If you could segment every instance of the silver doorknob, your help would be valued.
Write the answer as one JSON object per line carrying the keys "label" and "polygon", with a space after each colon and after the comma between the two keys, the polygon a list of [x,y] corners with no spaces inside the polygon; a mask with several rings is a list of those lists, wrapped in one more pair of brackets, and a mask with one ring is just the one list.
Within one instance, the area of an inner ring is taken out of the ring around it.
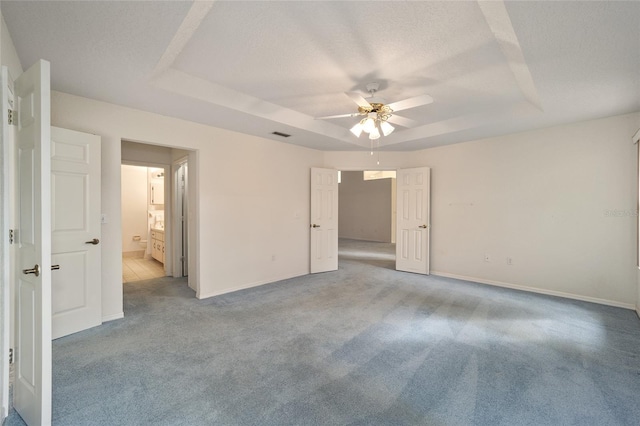
{"label": "silver doorknob", "polygon": [[90,241],[86,241],[85,244],[89,244],[96,245],[100,243],[99,239],[95,238]]}
{"label": "silver doorknob", "polygon": [[418,227],[421,228],[426,229],[428,226],[425,224],[421,225]]}
{"label": "silver doorknob", "polygon": [[30,269],[25,269],[23,270],[23,274],[34,274],[37,278],[40,274],[40,268],[38,264],[35,264],[34,268]]}
{"label": "silver doorknob", "polygon": [[313,224],[310,226],[313,228],[319,228],[320,226],[321,225]]}

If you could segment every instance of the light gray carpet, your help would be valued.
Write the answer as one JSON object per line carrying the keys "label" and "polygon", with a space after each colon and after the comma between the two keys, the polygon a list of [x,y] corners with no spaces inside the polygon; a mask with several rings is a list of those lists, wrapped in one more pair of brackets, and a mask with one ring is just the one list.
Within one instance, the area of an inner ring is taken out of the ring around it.
{"label": "light gray carpet", "polygon": [[[485,286],[451,279],[395,272],[391,245],[341,241],[340,271],[296,278],[202,301],[196,300],[184,280],[158,279],[125,285],[125,318],[54,342],[53,420],[55,425],[578,425],[640,425],[640,322],[633,311]],[[13,413],[7,424],[21,424],[19,417]]]}

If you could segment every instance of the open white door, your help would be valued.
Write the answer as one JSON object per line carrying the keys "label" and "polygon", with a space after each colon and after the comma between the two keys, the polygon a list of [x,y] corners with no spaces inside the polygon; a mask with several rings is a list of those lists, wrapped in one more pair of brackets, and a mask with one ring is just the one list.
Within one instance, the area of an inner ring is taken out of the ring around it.
{"label": "open white door", "polygon": [[173,251],[174,255],[174,277],[184,277],[188,276],[188,180],[188,158],[186,157],[173,163],[174,189],[175,187],[174,198],[174,239]]}
{"label": "open white door", "polygon": [[18,160],[17,165],[18,182],[17,195],[18,212],[17,249],[16,299],[15,342],[16,348],[14,405],[16,410],[29,426],[51,424],[51,393],[52,389],[51,374],[51,266],[50,121],[50,63],[41,60],[26,71],[15,82],[16,107],[15,116]]}
{"label": "open white door", "polygon": [[311,255],[310,268],[311,273],[316,273],[337,270],[338,266],[338,171],[333,169],[311,168],[311,221],[310,226],[311,238],[310,251]]}
{"label": "open white door", "polygon": [[396,270],[424,274],[429,274],[429,242],[430,220],[430,168],[426,167],[403,169],[397,171],[397,216],[396,249]]}
{"label": "open white door", "polygon": [[101,185],[100,136],[51,127],[51,140],[52,264],[60,269],[52,273],[52,335],[54,339],[102,324],[101,303],[101,227],[100,223]]}
{"label": "open white door", "polygon": [[[0,241],[0,365],[0,424],[8,414],[9,400],[9,358],[10,336],[10,280],[10,266],[9,241],[4,238]],[[9,234],[9,171],[10,167],[9,146],[8,103],[8,75],[7,66],[2,66],[0,73],[0,197],[2,201],[0,205],[0,235],[5,236]]]}

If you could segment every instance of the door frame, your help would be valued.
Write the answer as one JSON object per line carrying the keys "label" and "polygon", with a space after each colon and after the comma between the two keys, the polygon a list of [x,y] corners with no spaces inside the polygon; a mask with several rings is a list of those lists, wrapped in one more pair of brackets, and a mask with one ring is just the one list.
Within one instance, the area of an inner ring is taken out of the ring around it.
{"label": "door frame", "polygon": [[[134,139],[121,137],[119,141],[172,149],[187,152],[189,168],[188,172],[189,180],[189,227],[188,244],[189,260],[188,269],[189,273],[188,280],[189,287],[196,292],[195,298],[201,299],[200,290],[199,272],[197,266],[197,261],[199,257],[199,238],[200,220],[198,207],[199,201],[199,150],[194,147],[165,145]],[[165,237],[168,237],[171,251],[166,258],[173,261],[172,218],[172,202],[165,203]],[[128,165],[165,168],[165,176],[169,176],[171,165],[159,163],[149,163],[134,159],[130,160],[122,159],[122,151],[120,151],[120,165]],[[174,190],[172,184],[173,179],[167,179],[171,184],[165,186],[165,200],[172,200],[174,196]],[[121,200],[122,184],[118,188],[119,199]],[[120,227],[118,237],[122,239],[122,231]],[[167,190],[168,186],[172,188],[168,194]],[[123,210],[120,205],[120,212]]]}

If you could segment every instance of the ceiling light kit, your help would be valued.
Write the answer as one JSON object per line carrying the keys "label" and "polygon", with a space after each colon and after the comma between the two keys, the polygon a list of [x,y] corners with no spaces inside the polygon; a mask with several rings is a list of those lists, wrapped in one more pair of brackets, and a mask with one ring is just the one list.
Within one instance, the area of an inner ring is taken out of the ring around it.
{"label": "ceiling light kit", "polygon": [[[385,137],[392,133],[395,129],[387,120],[392,116],[393,111],[390,106],[385,105],[383,100],[375,97],[375,93],[379,88],[379,83],[367,83],[367,90],[371,97],[365,101],[370,105],[362,106],[359,102],[358,115],[366,115],[359,122],[349,130],[357,137],[361,135],[363,131],[368,134],[370,140],[375,140],[380,138],[381,132]],[[359,100],[354,99],[357,104]]]}
{"label": "ceiling light kit", "polygon": [[366,89],[370,96],[366,99],[356,92],[346,92],[346,95],[350,97],[358,106],[358,112],[356,113],[327,116],[317,118],[320,119],[331,119],[347,117],[363,117],[349,130],[358,138],[364,131],[371,141],[373,151],[373,141],[378,139],[382,136],[388,136],[396,129],[391,123],[409,128],[414,127],[417,123],[414,121],[397,115],[395,112],[417,107],[429,104],[433,102],[433,98],[427,94],[388,104],[384,99],[375,96],[381,85],[377,82],[372,82],[366,85]]}

